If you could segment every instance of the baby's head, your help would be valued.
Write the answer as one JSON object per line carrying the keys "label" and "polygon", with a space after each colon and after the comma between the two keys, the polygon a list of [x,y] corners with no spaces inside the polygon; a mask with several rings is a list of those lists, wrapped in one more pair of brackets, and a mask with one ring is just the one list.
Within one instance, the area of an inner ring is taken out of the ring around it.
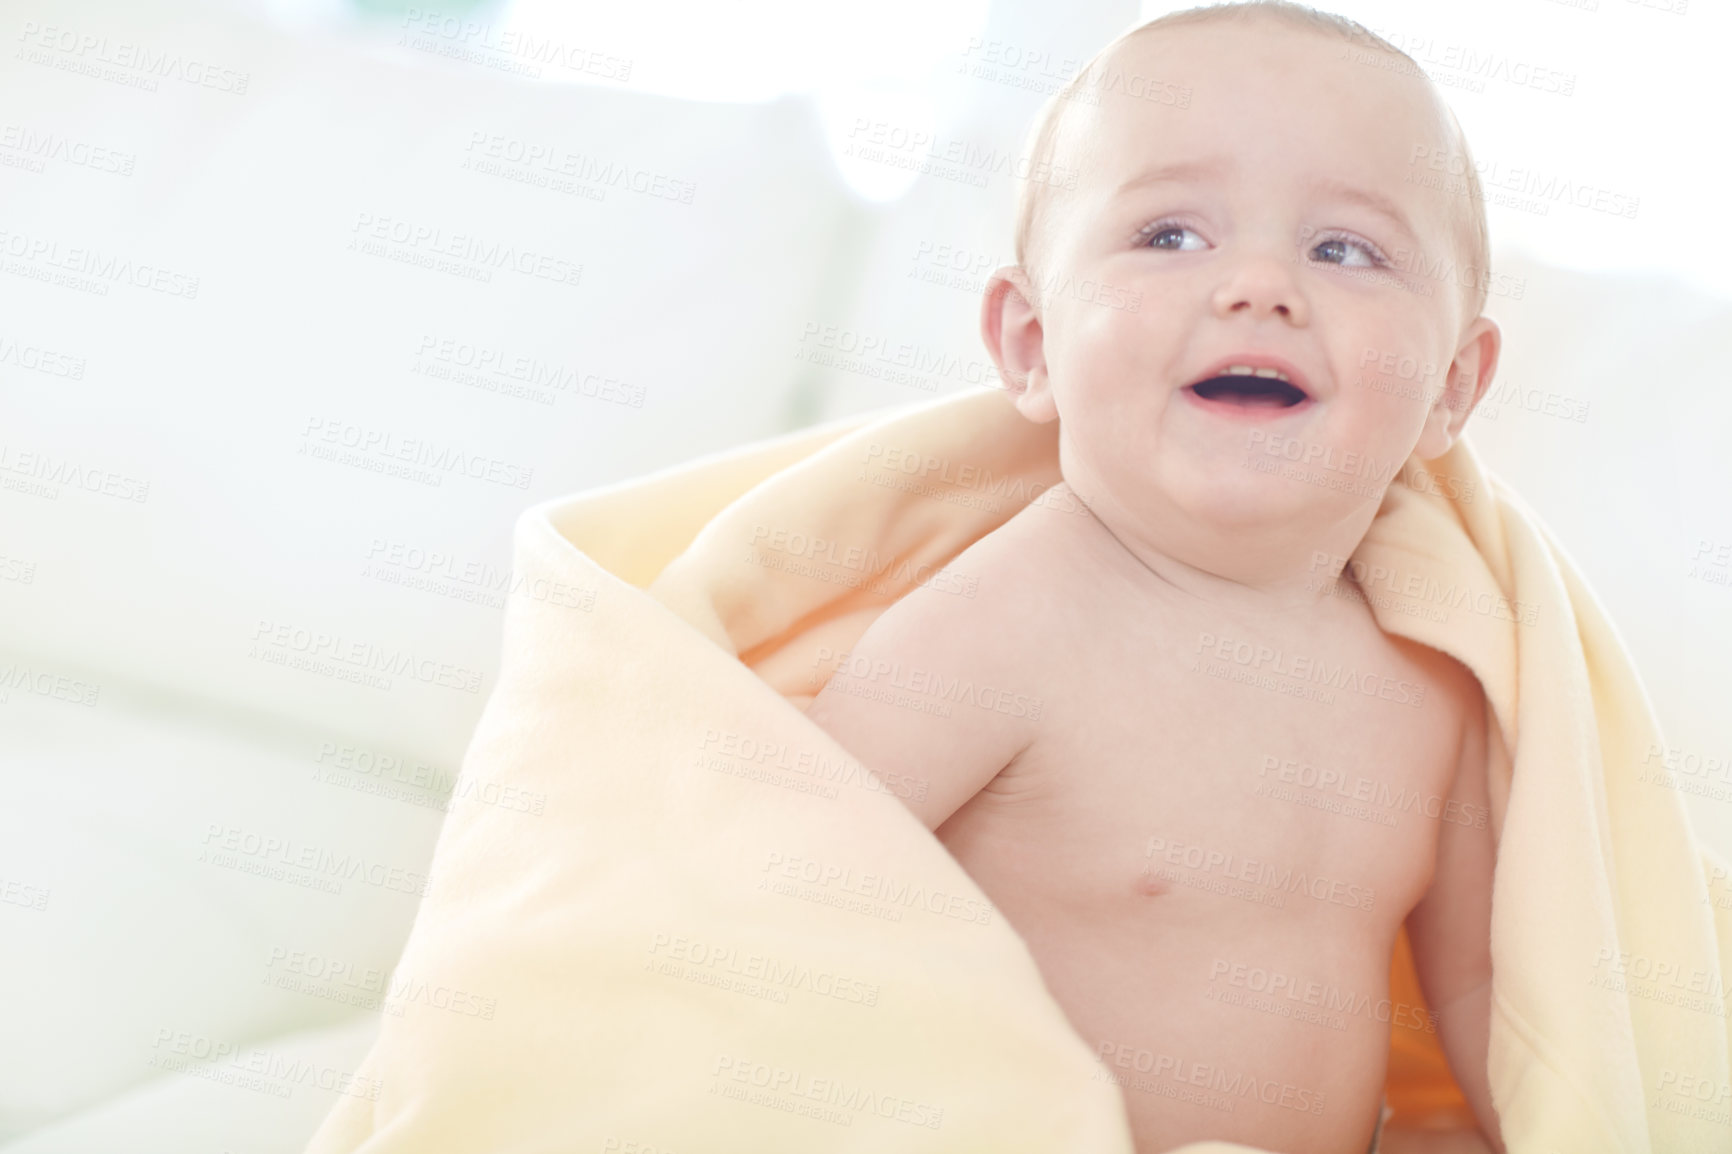
{"label": "baby's head", "polygon": [[[1459,124],[1430,83],[1408,57],[1351,21],[1273,0],[1163,16],[1117,39],[1048,102],[1031,135],[1031,162],[1018,204],[1017,265],[994,274],[983,303],[982,334],[1023,414],[1038,423],[1060,418],[1060,458],[1066,479],[1091,506],[1158,521],[1181,539],[1220,528],[1305,534],[1356,522],[1361,535],[1394,471],[1411,456],[1430,461],[1450,448],[1494,371],[1501,335],[1484,316],[1488,246],[1483,206]],[[1468,174],[1464,188],[1436,189],[1428,160],[1443,155]],[[1214,380],[1245,364],[1282,371],[1288,382]]]}

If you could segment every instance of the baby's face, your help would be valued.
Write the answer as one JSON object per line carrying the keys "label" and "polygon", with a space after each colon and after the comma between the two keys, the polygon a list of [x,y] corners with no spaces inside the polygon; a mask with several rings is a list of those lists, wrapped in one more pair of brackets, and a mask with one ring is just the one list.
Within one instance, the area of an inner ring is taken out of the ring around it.
{"label": "baby's face", "polygon": [[[1124,509],[1173,513],[1218,527],[1339,526],[1361,512],[1367,524],[1393,472],[1413,453],[1426,460],[1447,451],[1495,363],[1498,335],[1491,321],[1464,316],[1463,292],[1454,275],[1466,259],[1442,195],[1408,179],[1417,148],[1449,148],[1453,130],[1421,80],[1342,56],[1342,42],[1279,24],[1207,25],[1160,31],[1122,45],[1111,69],[1191,89],[1188,108],[1102,90],[1099,104],[1072,107],[1056,161],[1081,170],[1077,188],[1052,200],[1033,251],[1039,314],[1011,300],[1002,313],[1001,364],[1011,381],[1028,374],[1018,406],[1037,422],[1061,417],[1061,460],[1072,487]],[[1193,384],[1245,364],[1279,367],[1304,395],[1272,385],[1269,397]],[[1131,91],[1172,92],[1154,83]]]}

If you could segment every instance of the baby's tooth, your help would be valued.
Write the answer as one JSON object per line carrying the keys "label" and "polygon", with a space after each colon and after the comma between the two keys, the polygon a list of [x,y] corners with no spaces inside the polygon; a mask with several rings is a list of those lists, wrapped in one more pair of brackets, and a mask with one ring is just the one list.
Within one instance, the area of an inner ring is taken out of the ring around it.
{"label": "baby's tooth", "polygon": [[1278,378],[1282,376],[1279,370],[1271,368],[1260,368],[1253,371],[1256,376],[1267,378]]}
{"label": "baby's tooth", "polygon": [[1252,375],[1253,371],[1251,367],[1247,365],[1229,365],[1226,370],[1226,375]]}

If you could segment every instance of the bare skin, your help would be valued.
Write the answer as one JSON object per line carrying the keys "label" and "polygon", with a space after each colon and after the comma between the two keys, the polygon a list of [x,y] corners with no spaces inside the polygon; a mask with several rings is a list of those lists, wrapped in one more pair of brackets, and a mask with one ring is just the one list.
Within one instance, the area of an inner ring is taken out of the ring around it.
{"label": "bare skin", "polygon": [[[1039,699],[1038,721],[958,703],[948,718],[844,692],[833,680],[807,713],[871,766],[926,779],[928,790],[912,807],[1024,937],[1055,999],[1122,1089],[1140,1154],[1216,1137],[1299,1154],[1365,1150],[1377,1118],[1392,1026],[1425,1028],[1417,1010],[1386,1004],[1394,937],[1432,885],[1441,835],[1455,839],[1458,851],[1489,878],[1489,833],[1468,824],[1484,812],[1482,701],[1476,679],[1450,657],[1381,633],[1362,603],[1340,595],[1307,622],[1206,610],[1164,586],[1059,488],[963,553],[952,566],[980,577],[981,596],[971,601],[918,589],[880,618],[854,648],[849,666],[882,660]],[[1210,675],[1240,665],[1197,650],[1203,636],[1246,642],[1336,664],[1376,677],[1387,698],[1334,688],[1331,701],[1292,695],[1306,680],[1274,676],[1287,693]],[[1347,793],[1300,784],[1316,778],[1298,767],[1342,769]],[[1286,975],[1289,989],[1269,996],[1267,976]]]}
{"label": "bare skin", "polygon": [[[1246,466],[1280,443],[1333,460],[1432,461],[1451,447],[1494,374],[1501,336],[1489,318],[1469,316],[1457,283],[1438,276],[1453,248],[1450,207],[1408,176],[1415,149],[1450,149],[1453,129],[1441,103],[1398,71],[1345,62],[1333,39],[1267,22],[1192,25],[1122,42],[1111,64],[1190,89],[1188,107],[1125,99],[1074,106],[1057,161],[1084,174],[1039,223],[1039,269],[999,269],[982,301],[982,336],[1021,414],[1037,424],[1058,420],[1061,484],[949,563],[979,580],[972,600],[921,587],[890,606],[859,639],[844,669],[894,668],[994,687],[1041,706],[1015,713],[959,702],[947,714],[853,693],[839,672],[807,713],[868,766],[928,783],[915,811],[1024,936],[1058,1004],[1122,1090],[1139,1154],[1215,1137],[1297,1154],[1364,1151],[1377,1118],[1392,1029],[1425,1025],[1386,1001],[1393,946],[1404,923],[1439,1040],[1491,1151],[1504,1152],[1486,1073],[1490,1007],[1490,899],[1495,850],[1487,816],[1485,700],[1475,677],[1446,654],[1383,633],[1350,584],[1316,559],[1353,556],[1390,482],[1341,467],[1303,475]],[[1303,402],[1209,401],[1189,386],[1255,356],[1273,360],[1303,387]],[[1109,308],[1063,285],[1110,284],[1140,309]],[[1400,387],[1399,364],[1439,366],[1424,393]],[[1389,1132],[1385,1154],[1424,1148],[1421,1136]]]}

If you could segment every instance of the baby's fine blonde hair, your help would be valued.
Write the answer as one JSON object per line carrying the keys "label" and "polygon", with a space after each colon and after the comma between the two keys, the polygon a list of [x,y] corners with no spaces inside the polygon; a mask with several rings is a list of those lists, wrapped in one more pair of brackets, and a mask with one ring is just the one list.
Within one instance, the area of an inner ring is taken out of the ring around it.
{"label": "baby's fine blonde hair", "polygon": [[[1056,171],[1053,167],[1064,113],[1086,85],[1102,85],[1105,59],[1128,39],[1157,30],[1219,22],[1274,19],[1301,30],[1337,36],[1362,48],[1388,53],[1408,63],[1413,76],[1430,81],[1409,55],[1354,20],[1286,0],[1241,0],[1237,2],[1197,7],[1169,13],[1131,29],[1104,47],[1043,105],[1032,125],[1025,148],[1025,173]],[[1453,111],[1439,98],[1453,129],[1452,151],[1460,153],[1460,174],[1451,156],[1450,175],[1459,175],[1465,184],[1464,196],[1450,198],[1457,252],[1466,259],[1449,274],[1463,288],[1464,322],[1480,316],[1486,303],[1490,279],[1490,243],[1482,189],[1467,142]],[[1037,287],[1042,282],[1035,266],[1044,260],[1039,231],[1053,195],[1051,182],[1025,178],[1018,187],[1014,241],[1015,258]]]}

